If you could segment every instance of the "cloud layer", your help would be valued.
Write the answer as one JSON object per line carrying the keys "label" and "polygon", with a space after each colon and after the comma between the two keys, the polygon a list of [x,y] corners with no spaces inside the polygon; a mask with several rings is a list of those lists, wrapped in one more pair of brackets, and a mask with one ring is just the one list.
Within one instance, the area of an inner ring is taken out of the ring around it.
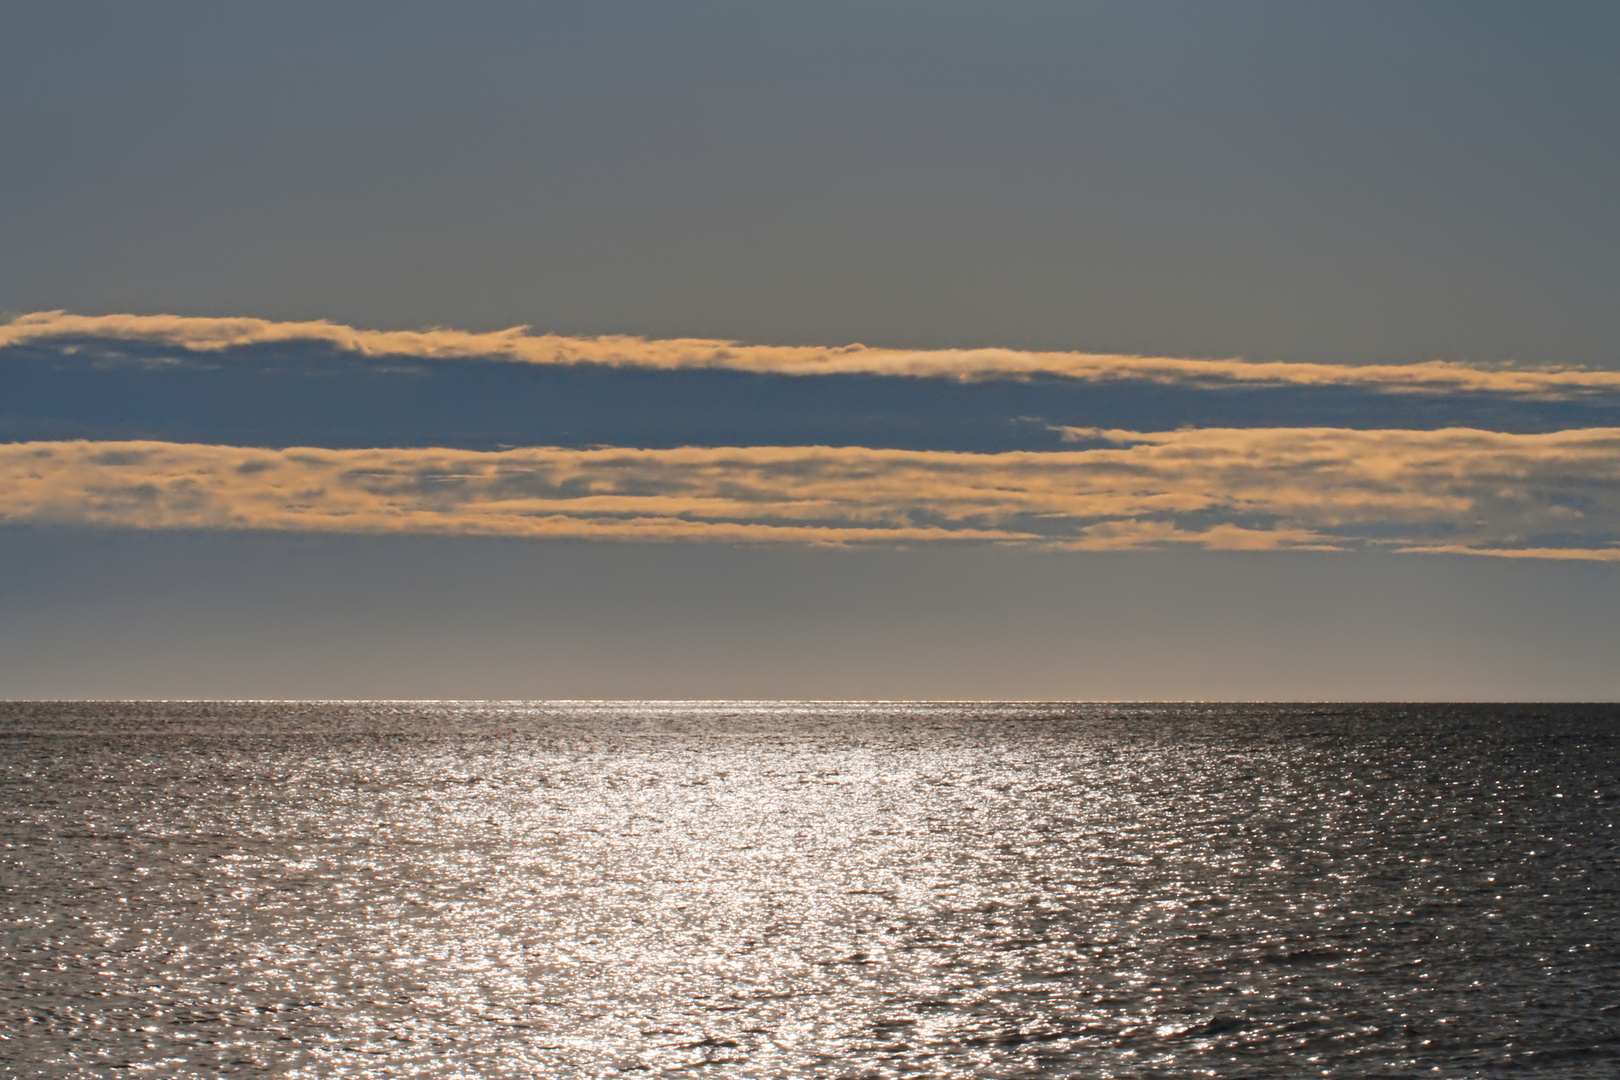
{"label": "cloud layer", "polygon": [[0,521],[144,528],[244,529],[833,544],[971,541],[1086,549],[1126,549],[1184,545],[1232,549],[1381,547],[1559,558],[1620,559],[1620,428],[1519,435],[1466,429],[1432,431],[1293,428],[1289,429],[1206,429],[1153,433],[1075,429],[1070,437],[1104,445],[1070,451],[985,454],[815,447],[467,451],[443,449],[265,449],[157,442],[37,442],[0,445]]}
{"label": "cloud layer", "polygon": [[209,318],[162,315],[81,316],[55,310],[22,315],[0,326],[0,347],[54,343],[68,349],[85,340],[156,345],[194,353],[215,353],[248,346],[318,344],[363,356],[444,360],[481,358],[550,365],[592,365],[672,371],[713,369],[789,375],[867,374],[972,380],[1053,376],[1092,382],[1131,380],[1165,385],[1351,387],[1387,393],[1484,393],[1548,399],[1620,394],[1620,372],[1580,369],[1494,369],[1444,361],[1402,365],[1351,365],[1148,357],[1068,352],[1029,352],[1003,349],[907,350],[864,347],[749,346],[709,339],[650,340],[625,336],[580,338],[528,333],[525,326],[485,334],[444,328],[419,331],[362,330],[326,321],[282,322],[251,318]]}

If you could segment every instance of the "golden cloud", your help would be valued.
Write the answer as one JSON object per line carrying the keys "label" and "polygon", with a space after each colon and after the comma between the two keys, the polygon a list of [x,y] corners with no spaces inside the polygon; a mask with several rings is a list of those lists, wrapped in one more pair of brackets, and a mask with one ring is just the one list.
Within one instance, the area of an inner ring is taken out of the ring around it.
{"label": "golden cloud", "polygon": [[43,442],[0,445],[0,521],[144,528],[245,529],[817,544],[916,543],[955,540],[1101,550],[1187,545],[1228,549],[1383,547],[1556,558],[1620,558],[1620,429],[1582,429],[1526,436],[1465,429],[1433,431],[1292,428],[1078,433],[1109,445],[1070,451],[984,454],[817,447],[463,451],[450,449],[269,449],[155,442]]}
{"label": "golden cloud", "polygon": [[718,369],[789,375],[857,374],[972,379],[1056,376],[1086,381],[1139,380],[1162,384],[1348,387],[1384,392],[1428,393],[1481,392],[1550,399],[1620,392],[1620,372],[1567,368],[1483,368],[1441,360],[1405,365],[1346,365],[982,349],[907,350],[864,347],[750,346],[712,339],[649,340],[630,336],[572,337],[529,333],[525,326],[485,333],[439,328],[420,331],[363,330],[327,321],[281,322],[260,319],[122,315],[83,316],[52,310],[22,315],[0,325],[0,346],[91,338],[127,341],[204,353],[251,345],[313,343],[361,355],[437,359],[487,358],[549,365],[593,365],[659,370]]}

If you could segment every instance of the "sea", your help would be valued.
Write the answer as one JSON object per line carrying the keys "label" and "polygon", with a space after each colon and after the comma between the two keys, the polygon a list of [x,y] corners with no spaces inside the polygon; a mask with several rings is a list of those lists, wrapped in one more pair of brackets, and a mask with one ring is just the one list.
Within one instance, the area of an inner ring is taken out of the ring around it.
{"label": "sea", "polygon": [[1609,705],[457,702],[0,703],[0,1073],[7,1076],[558,1077],[1619,1077],[1620,1063],[1620,707]]}

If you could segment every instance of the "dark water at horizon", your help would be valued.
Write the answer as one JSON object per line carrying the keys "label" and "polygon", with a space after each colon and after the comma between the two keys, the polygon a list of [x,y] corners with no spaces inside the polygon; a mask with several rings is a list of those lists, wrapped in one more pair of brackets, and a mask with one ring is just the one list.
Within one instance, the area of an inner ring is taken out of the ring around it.
{"label": "dark water at horizon", "polygon": [[290,1076],[1565,1077],[1620,1077],[1620,710],[1613,706],[439,703],[0,703],[0,1074],[43,1077],[271,1075]]}

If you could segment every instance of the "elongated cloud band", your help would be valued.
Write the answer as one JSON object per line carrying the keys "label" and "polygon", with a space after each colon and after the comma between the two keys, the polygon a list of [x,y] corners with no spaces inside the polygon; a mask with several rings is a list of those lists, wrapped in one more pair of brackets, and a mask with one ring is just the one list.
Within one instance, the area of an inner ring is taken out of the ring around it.
{"label": "elongated cloud band", "polygon": [[982,454],[815,447],[468,451],[439,449],[281,450],[157,442],[41,442],[0,445],[0,521],[147,528],[247,529],[838,544],[959,540],[1088,549],[1128,549],[1179,544],[1251,549],[1376,547],[1564,558],[1620,559],[1620,428],[1519,435],[1464,429],[1433,431],[1294,429],[1205,429],[1158,433],[1080,431],[1073,435],[1108,445],[1062,452]]}
{"label": "elongated cloud band", "polygon": [[0,347],[56,342],[68,347],[86,339],[154,345],[202,354],[255,345],[316,344],[365,356],[444,360],[482,358],[555,365],[596,365],[660,370],[717,369],[788,375],[856,374],[973,379],[1055,376],[1087,381],[1134,380],[1164,384],[1347,387],[1393,393],[1487,393],[1551,399],[1620,393],[1620,372],[1579,369],[1494,369],[1444,361],[1399,365],[1349,365],[1151,357],[1065,352],[1032,352],[1003,349],[907,350],[864,347],[747,346],[711,339],[650,340],[625,336],[583,338],[528,333],[524,326],[485,334],[451,329],[416,331],[366,331],[325,321],[280,322],[251,318],[210,318],[157,315],[82,316],[56,311],[22,315],[0,326]]}

